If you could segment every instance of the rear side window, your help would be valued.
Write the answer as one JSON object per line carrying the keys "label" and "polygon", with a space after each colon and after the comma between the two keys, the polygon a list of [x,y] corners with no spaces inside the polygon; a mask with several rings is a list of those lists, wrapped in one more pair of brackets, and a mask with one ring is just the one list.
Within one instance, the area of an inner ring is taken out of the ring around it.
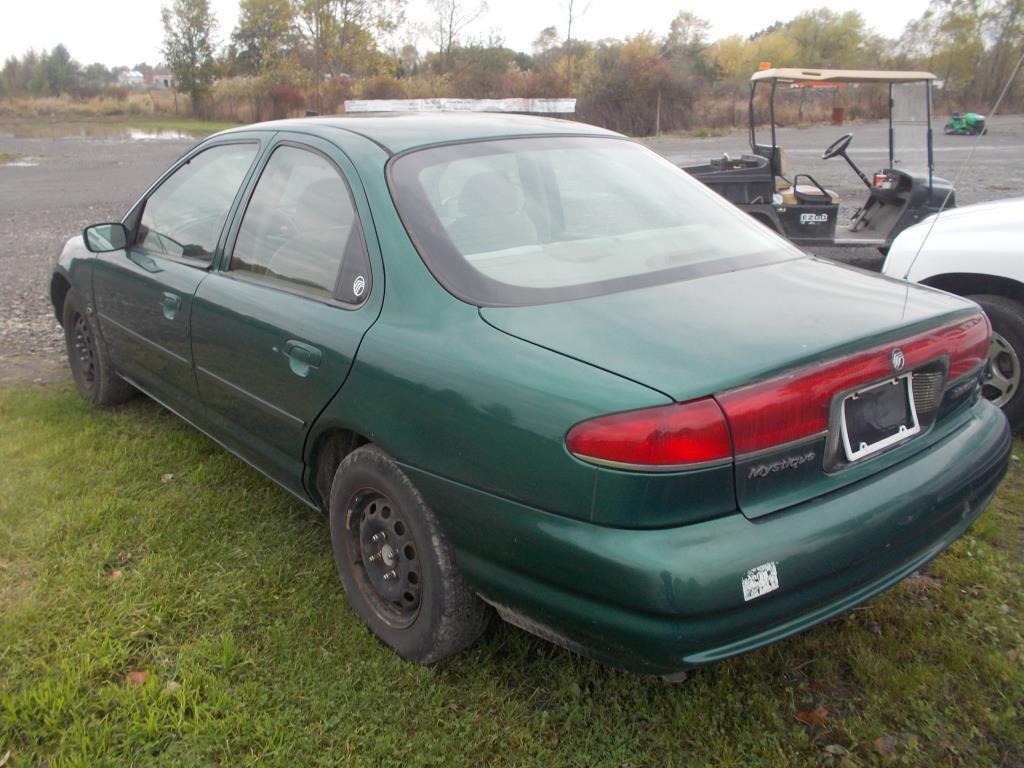
{"label": "rear side window", "polygon": [[262,173],[244,214],[229,266],[230,271],[247,278],[321,298],[336,298],[349,303],[359,303],[369,290],[365,243],[347,184],[334,164],[318,153],[290,146],[283,146],[275,150]]}
{"label": "rear side window", "polygon": [[195,259],[204,263],[210,263],[229,210],[240,185],[256,155],[258,144],[254,142],[215,146],[201,152],[175,171],[146,201],[135,244],[151,253]]}

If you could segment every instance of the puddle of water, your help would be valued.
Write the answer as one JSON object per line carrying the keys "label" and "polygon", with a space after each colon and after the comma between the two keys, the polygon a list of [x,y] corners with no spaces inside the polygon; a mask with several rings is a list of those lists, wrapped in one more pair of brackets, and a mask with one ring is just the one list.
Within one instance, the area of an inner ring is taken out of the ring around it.
{"label": "puddle of water", "polygon": [[129,128],[130,139],[138,141],[169,140],[184,140],[194,138],[189,134],[180,130],[166,129],[146,130]]}
{"label": "puddle of water", "polygon": [[168,140],[173,141],[192,140],[196,137],[188,132],[175,129],[151,128],[136,128],[124,125],[96,123],[70,122],[55,123],[37,122],[0,123],[0,137],[20,139],[97,139],[111,141],[155,141]]}

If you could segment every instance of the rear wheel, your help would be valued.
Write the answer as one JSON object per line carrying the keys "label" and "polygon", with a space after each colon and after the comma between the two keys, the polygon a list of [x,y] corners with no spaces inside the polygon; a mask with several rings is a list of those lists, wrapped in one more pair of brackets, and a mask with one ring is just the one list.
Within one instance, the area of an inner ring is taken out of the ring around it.
{"label": "rear wheel", "polygon": [[997,295],[975,295],[969,297],[983,308],[992,325],[992,343],[990,348],[988,368],[983,379],[983,395],[1003,410],[1015,430],[1024,424],[1024,398],[1022,394],[1022,362],[1024,358],[1024,306],[1013,300]]}
{"label": "rear wheel", "polygon": [[453,551],[433,514],[409,479],[385,453],[375,446],[365,446],[349,454],[338,467],[332,487],[330,503],[330,529],[337,570],[353,609],[381,641],[406,659],[427,665],[455,654],[472,644],[485,629],[491,611],[465,582],[454,560]]}
{"label": "rear wheel", "polygon": [[68,360],[74,382],[81,396],[96,405],[111,406],[125,401],[133,395],[134,389],[118,376],[111,363],[96,328],[94,320],[86,312],[84,303],[74,290],[70,290],[65,299],[63,310],[63,322]]}

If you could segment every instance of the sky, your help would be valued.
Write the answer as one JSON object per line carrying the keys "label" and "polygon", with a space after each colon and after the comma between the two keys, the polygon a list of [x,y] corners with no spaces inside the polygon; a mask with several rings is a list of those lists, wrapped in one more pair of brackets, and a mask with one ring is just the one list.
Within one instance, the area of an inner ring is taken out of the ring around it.
{"label": "sky", "polygon": [[[162,42],[160,8],[167,0],[7,0],[0,32],[0,59],[23,54],[28,48],[49,49],[59,43],[66,45],[75,59],[84,64],[98,61],[108,66],[159,62]],[[825,6],[837,12],[860,10],[871,27],[887,37],[897,38],[908,21],[921,15],[929,0],[781,0],[770,4],[761,0],[716,0],[712,3],[684,3],[659,0],[592,0],[586,13],[574,23],[574,37],[584,39],[621,38],[647,30],[664,35],[677,11],[689,10],[712,21],[712,39],[737,34],[749,35],[779,20],[786,20],[805,10]],[[510,48],[527,51],[541,29],[554,24],[563,35],[565,21],[560,0],[488,0],[489,11],[465,31],[467,35],[485,40],[493,30],[501,33]],[[226,42],[237,18],[237,0],[210,0],[219,22],[218,42]],[[408,0],[407,15],[412,22],[427,22],[430,17],[427,0]],[[421,40],[421,51],[428,47],[426,40]]]}

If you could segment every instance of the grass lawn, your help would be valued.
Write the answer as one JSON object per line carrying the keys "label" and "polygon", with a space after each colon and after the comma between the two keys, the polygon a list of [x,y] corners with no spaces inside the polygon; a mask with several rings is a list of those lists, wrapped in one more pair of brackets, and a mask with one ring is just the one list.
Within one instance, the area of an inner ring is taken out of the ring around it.
{"label": "grass lawn", "polygon": [[9,750],[7,765],[249,765],[481,766],[486,765],[600,766],[1023,765],[1024,741],[1024,583],[1024,471],[1016,460],[993,506],[961,541],[926,570],[866,605],[795,639],[702,670],[682,686],[627,674],[582,659],[509,627],[497,625],[468,653],[430,670],[403,662],[373,639],[348,607],[333,569],[326,523],[262,477],[154,404],[140,397],[118,410],[93,411],[68,387],[0,389],[0,765]]}
{"label": "grass lawn", "polygon": [[226,129],[240,127],[239,122],[208,121],[193,119],[166,117],[149,117],[140,119],[122,118],[115,120],[113,124],[133,128],[138,128],[156,130],[173,130],[193,135],[198,139]]}
{"label": "grass lawn", "polygon": [[21,155],[16,153],[0,152],[0,165],[2,165],[13,162],[20,159]]}

